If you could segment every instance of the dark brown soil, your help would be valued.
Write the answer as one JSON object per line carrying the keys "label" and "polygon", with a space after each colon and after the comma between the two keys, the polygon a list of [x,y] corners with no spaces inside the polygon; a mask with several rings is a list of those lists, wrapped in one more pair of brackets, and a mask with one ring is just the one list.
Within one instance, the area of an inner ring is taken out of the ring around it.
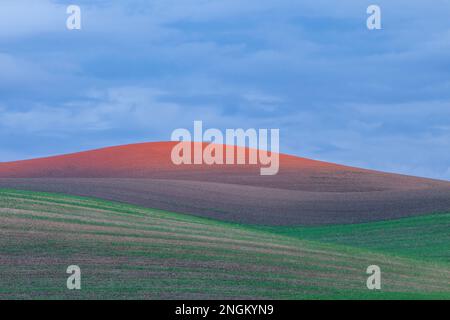
{"label": "dark brown soil", "polygon": [[450,211],[450,182],[419,178],[359,169],[284,155],[280,156],[280,173],[275,176],[260,176],[258,166],[174,166],[170,160],[170,153],[173,143],[146,143],[98,150],[56,157],[0,164],[0,188],[12,188],[39,191],[55,192],[114,200],[154,208],[220,219],[226,221],[270,225],[313,225],[359,223]]}
{"label": "dark brown soil", "polygon": [[36,179],[0,179],[0,188],[13,188],[37,191],[57,192],[82,196],[88,196],[117,201],[172,211],[220,219],[225,221],[269,225],[311,225],[355,223],[384,220],[431,213],[450,211],[450,187],[422,189],[352,192],[327,192],[292,190],[210,182],[149,179],[86,178],[38,178]]}

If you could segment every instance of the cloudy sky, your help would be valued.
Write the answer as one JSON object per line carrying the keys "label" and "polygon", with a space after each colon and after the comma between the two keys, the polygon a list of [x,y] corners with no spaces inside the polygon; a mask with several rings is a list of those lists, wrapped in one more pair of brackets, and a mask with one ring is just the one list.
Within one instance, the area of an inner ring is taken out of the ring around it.
{"label": "cloudy sky", "polygon": [[[172,130],[182,127],[191,128],[194,120],[203,120],[205,127],[226,128],[281,128],[281,151],[317,159],[388,171],[446,179],[450,179],[450,0],[398,0],[342,0],[338,1],[306,0],[75,0],[69,1],[33,0],[0,0],[0,161],[5,161],[64,153],[135,142],[169,140]],[[69,4],[80,5],[82,12],[82,31],[69,31],[66,27],[66,9]],[[369,31],[366,26],[367,6],[378,3],[382,10],[382,30]]]}

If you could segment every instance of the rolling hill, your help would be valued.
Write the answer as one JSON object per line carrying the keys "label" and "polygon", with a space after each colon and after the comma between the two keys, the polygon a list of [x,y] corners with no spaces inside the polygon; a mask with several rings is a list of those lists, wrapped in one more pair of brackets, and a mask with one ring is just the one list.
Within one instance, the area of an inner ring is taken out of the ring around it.
{"label": "rolling hill", "polygon": [[369,222],[450,211],[450,182],[371,171],[286,155],[280,155],[280,173],[274,176],[260,176],[258,165],[173,165],[170,158],[171,150],[175,143],[161,142],[126,145],[60,156],[5,163],[0,163],[0,187],[71,194],[81,196],[88,196],[182,213],[186,213],[228,221],[265,225],[320,225]]}
{"label": "rolling hill", "polygon": [[[376,224],[336,228],[311,227],[304,229],[287,230],[283,227],[261,227],[231,223],[95,199],[54,194],[6,190],[0,190],[0,272],[0,299],[287,299],[450,299],[450,266],[448,258],[448,233],[434,231],[450,224],[449,214],[419,218],[408,218],[385,223],[382,229]],[[416,227],[429,235],[420,239],[420,246],[434,247],[433,254],[422,260],[412,248],[417,244],[405,230]],[[381,267],[382,273],[382,291],[371,291],[366,288],[366,267],[375,264]],[[79,265],[82,273],[82,290],[69,291],[66,287],[66,268],[70,265]],[[381,230],[398,230],[396,244],[389,247],[392,235]],[[368,232],[363,241],[349,241],[352,237],[357,240],[361,234]],[[381,241],[387,244],[373,248],[373,244]]]}

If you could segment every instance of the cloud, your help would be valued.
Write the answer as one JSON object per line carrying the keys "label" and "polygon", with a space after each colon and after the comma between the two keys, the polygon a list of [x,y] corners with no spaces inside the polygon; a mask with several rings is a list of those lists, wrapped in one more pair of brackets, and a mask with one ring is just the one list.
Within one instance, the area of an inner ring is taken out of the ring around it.
{"label": "cloud", "polygon": [[[202,118],[218,118],[218,114],[204,106],[199,106],[187,109],[176,103],[161,101],[166,93],[153,88],[137,87],[118,87],[105,90],[93,90],[89,92],[80,100],[68,101],[62,105],[54,106],[35,104],[24,110],[16,110],[3,106],[0,110],[0,126],[3,131],[12,131],[36,135],[55,136],[65,135],[70,137],[80,131],[94,133],[100,131],[125,130],[137,132],[155,132],[159,134],[173,130],[177,125],[188,124],[196,119],[196,114],[202,114]],[[167,133],[166,141],[171,137]]]}
{"label": "cloud", "polygon": [[65,6],[60,5],[48,0],[33,1],[31,0],[2,0],[0,7],[0,40],[13,40],[19,37],[23,37],[51,32],[63,31],[65,27]]}
{"label": "cloud", "polygon": [[437,0],[431,4],[421,1],[378,1],[382,8],[383,28],[380,32],[370,32],[365,28],[366,10],[371,1],[345,0],[333,3],[327,0],[250,0],[246,1],[166,0],[75,1],[82,9],[82,30],[74,33],[65,29],[66,6],[74,1],[5,0],[0,5],[0,133],[11,138],[0,142],[0,152],[9,157],[54,154],[91,147],[149,140],[167,140],[174,128],[191,126],[193,120],[203,120],[206,126],[221,128],[234,127],[281,128],[282,150],[300,155],[371,168],[438,177],[448,177],[449,158],[446,154],[450,137],[448,128],[450,93],[450,58],[448,54],[450,34],[449,1]]}

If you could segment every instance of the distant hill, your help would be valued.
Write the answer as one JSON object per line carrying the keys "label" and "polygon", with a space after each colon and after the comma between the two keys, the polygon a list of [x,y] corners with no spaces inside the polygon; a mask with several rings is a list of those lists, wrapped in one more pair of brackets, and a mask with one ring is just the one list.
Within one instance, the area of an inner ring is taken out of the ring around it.
{"label": "distant hill", "polygon": [[260,165],[174,165],[170,157],[174,142],[160,142],[126,145],[46,158],[0,163],[0,187],[57,192],[86,196],[91,196],[179,212],[211,217],[229,221],[273,225],[314,225],[374,221],[432,213],[450,211],[450,182],[366,170],[281,154],[279,175],[262,177],[259,173]]}

